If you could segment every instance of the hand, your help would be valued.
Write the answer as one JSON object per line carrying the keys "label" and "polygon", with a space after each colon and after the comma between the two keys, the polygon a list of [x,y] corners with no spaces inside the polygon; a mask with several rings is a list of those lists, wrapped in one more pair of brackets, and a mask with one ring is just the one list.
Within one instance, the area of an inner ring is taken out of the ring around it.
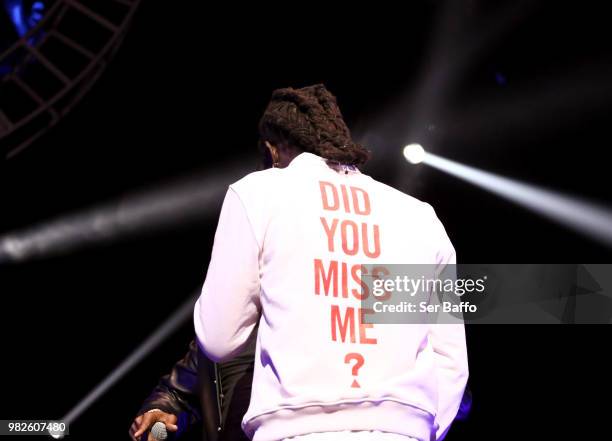
{"label": "hand", "polygon": [[[175,415],[166,413],[160,410],[150,411],[137,417],[130,428],[129,434],[133,441],[138,441],[140,436],[146,431],[150,429],[157,421],[161,422],[165,424],[167,431],[176,432],[178,429],[177,423],[178,419]],[[149,432],[147,441],[156,441]]]}

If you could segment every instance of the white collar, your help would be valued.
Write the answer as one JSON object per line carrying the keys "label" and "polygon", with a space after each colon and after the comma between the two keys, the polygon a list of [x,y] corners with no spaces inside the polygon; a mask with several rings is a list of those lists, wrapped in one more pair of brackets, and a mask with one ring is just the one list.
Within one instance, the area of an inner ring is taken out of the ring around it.
{"label": "white collar", "polygon": [[294,167],[299,167],[311,164],[312,165],[323,165],[334,170],[338,172],[349,173],[360,173],[359,169],[355,165],[343,164],[333,161],[328,160],[312,153],[308,152],[302,152],[294,158],[290,163],[287,168]]}

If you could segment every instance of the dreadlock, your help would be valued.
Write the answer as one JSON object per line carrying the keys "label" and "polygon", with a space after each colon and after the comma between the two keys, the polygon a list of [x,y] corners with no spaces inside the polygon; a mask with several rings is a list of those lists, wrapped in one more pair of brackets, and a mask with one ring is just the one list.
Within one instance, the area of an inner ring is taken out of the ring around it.
{"label": "dreadlock", "polygon": [[371,153],[362,146],[352,141],[350,132],[344,121],[335,97],[327,90],[323,83],[298,89],[288,88],[277,89],[273,93],[271,99],[259,123],[260,144],[267,140],[275,145],[282,145],[295,147],[303,151],[313,153],[324,158],[346,164],[361,165],[369,159]]}

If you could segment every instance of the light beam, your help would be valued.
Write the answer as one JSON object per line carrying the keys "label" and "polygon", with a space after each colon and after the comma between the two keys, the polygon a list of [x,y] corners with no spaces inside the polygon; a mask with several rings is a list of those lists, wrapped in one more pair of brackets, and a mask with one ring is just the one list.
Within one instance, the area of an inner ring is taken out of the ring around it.
{"label": "light beam", "polygon": [[498,175],[453,161],[428,152],[424,152],[423,163],[475,185],[526,208],[557,223],[587,236],[597,241],[601,241],[612,247],[612,210],[606,207],[601,206],[578,197],[566,195],[559,192]]}

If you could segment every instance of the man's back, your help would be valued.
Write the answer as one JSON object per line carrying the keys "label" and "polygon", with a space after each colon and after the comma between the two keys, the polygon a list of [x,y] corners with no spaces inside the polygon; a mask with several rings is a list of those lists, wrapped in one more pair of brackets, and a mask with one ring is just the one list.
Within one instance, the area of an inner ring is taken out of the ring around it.
{"label": "man's back", "polygon": [[[215,240],[215,247],[203,293],[196,311],[206,316],[195,325],[205,351],[214,358],[221,359],[235,354],[262,313],[258,336],[251,403],[243,422],[246,433],[258,440],[276,440],[308,433],[348,430],[377,430],[428,439],[438,424],[448,426],[450,421],[438,422],[438,356],[429,325],[367,325],[362,323],[361,300],[370,294],[361,282],[362,264],[434,264],[441,267],[454,261],[454,249],[430,206],[381,183],[348,166],[329,166],[324,159],[310,153],[301,153],[288,167],[250,174],[230,187]],[[457,381],[456,390],[442,391],[453,396],[451,407],[458,406],[467,375],[463,326],[448,326],[442,342],[454,358],[448,367]],[[234,311],[226,315],[215,312],[222,308]],[[353,362],[361,364],[354,376]]]}

